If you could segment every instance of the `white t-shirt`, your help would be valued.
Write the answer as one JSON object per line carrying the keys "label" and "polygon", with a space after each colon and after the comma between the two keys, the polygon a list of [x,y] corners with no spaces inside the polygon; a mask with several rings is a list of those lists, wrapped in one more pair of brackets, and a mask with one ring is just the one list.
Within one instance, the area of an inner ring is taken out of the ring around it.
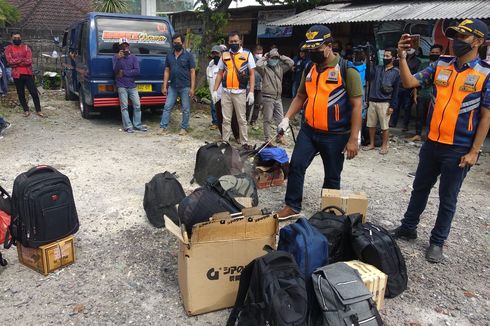
{"label": "white t-shirt", "polygon": [[[214,60],[211,60],[208,65],[207,69],[206,70],[207,80],[210,92],[212,93],[214,88],[216,77],[219,71],[218,65],[214,64]],[[222,86],[220,83],[218,90],[217,91],[219,100],[221,98]]]}
{"label": "white t-shirt", "polygon": [[[240,48],[237,53],[240,53],[245,52],[249,53],[247,66],[249,70],[254,68],[256,67],[254,57],[253,59],[253,55],[251,52],[240,47]],[[223,88],[223,91],[228,93],[239,94],[247,91],[244,89],[233,89]],[[224,70],[225,68],[224,62],[223,62],[222,58],[221,58],[218,64],[218,69],[220,70]]]}

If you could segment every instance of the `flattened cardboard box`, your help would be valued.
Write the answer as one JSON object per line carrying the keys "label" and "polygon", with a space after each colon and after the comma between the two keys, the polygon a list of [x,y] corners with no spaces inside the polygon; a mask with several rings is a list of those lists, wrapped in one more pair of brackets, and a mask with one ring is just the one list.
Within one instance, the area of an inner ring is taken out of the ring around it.
{"label": "flattened cardboard box", "polygon": [[376,303],[378,311],[384,307],[384,299],[387,283],[387,275],[375,267],[369,264],[364,263],[358,260],[353,260],[355,261],[344,262],[348,265],[358,271],[364,284],[369,290],[373,295],[373,299]]}
{"label": "flattened cardboard box", "polygon": [[173,223],[169,218],[165,216],[165,227],[180,240],[178,263],[179,285],[185,309],[188,315],[195,315],[226,308],[234,305],[238,289],[241,272],[246,265],[256,258],[265,254],[263,247],[268,244],[275,249],[278,229],[278,220],[270,215],[262,215],[257,208],[243,209],[243,217],[231,219],[228,214],[215,216],[210,221],[194,225],[191,239],[189,240],[185,228],[181,228]]}
{"label": "flattened cardboard box", "polygon": [[[342,208],[347,214],[360,213],[363,215],[362,223],[366,222],[367,211],[368,205],[367,195],[363,192],[356,192],[349,190],[326,189],[322,189],[321,206],[321,210],[328,206],[336,206]],[[333,212],[338,213],[337,210]]]}
{"label": "flattened cardboard box", "polygon": [[69,236],[58,241],[35,248],[30,248],[22,246],[19,242],[17,245],[18,257],[21,263],[42,274],[45,275],[60,268],[75,262],[74,241],[74,236]]}
{"label": "flattened cardboard box", "polygon": [[260,189],[277,186],[282,186],[285,180],[283,171],[280,167],[276,166],[269,167],[263,166],[257,166],[254,175],[256,183],[257,188]]}

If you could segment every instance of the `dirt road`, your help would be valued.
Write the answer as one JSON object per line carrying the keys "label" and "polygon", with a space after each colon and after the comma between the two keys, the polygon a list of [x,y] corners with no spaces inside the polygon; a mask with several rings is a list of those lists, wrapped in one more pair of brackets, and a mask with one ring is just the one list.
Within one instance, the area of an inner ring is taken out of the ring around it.
{"label": "dirt road", "polygon": [[[176,172],[187,193],[193,189],[190,183],[196,151],[204,140],[214,140],[218,134],[208,130],[209,117],[205,111],[192,112],[190,135],[182,137],[176,134],[160,137],[156,135],[159,117],[148,113],[144,114],[144,121],[150,126],[150,132],[129,134],[120,131],[120,118],[114,114],[91,120],[82,119],[77,110],[77,103],[64,101],[59,90],[43,93],[43,107],[49,118],[43,119],[33,116],[24,119],[17,111],[6,112],[13,126],[0,142],[0,184],[11,190],[15,176],[36,164],[50,164],[69,176],[73,185],[81,226],[76,238],[76,264],[44,277],[17,262],[16,250],[3,251],[10,264],[5,268],[0,267],[0,314],[4,324],[32,325],[53,324],[223,325],[227,317],[227,310],[191,317],[186,316],[181,303],[177,280],[177,242],[166,230],[153,228],[147,221],[142,205],[145,184],[154,174],[167,170]],[[437,210],[438,202],[437,185],[432,193],[419,229],[419,239],[411,243],[399,242],[409,270],[409,289],[397,298],[387,300],[382,315],[388,325],[488,325],[490,308],[488,278],[490,267],[490,203],[490,155],[485,153],[480,160],[481,164],[472,169],[462,188],[450,238],[445,248],[446,263],[437,265],[428,264],[424,258],[424,252]],[[399,141],[394,141],[388,155],[380,155],[375,151],[363,152],[354,160],[345,163],[342,188],[365,191],[369,198],[368,219],[389,228],[397,225],[407,205],[413,180],[406,173],[416,169],[418,147]],[[308,217],[319,208],[323,169],[320,159],[316,158],[306,174],[304,212]],[[276,209],[282,205],[285,187],[260,191],[260,206]],[[172,130],[177,131],[180,114],[175,111],[172,120]]]}

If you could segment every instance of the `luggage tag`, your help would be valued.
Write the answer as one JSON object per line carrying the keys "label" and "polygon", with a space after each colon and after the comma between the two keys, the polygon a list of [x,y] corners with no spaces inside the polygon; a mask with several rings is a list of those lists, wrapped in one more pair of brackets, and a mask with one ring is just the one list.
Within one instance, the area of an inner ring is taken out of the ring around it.
{"label": "luggage tag", "polygon": [[434,83],[435,84],[439,86],[448,86],[450,77],[452,73],[452,70],[446,69],[444,69],[440,71],[435,80]]}
{"label": "luggage tag", "polygon": [[468,75],[466,78],[462,87],[460,87],[460,90],[465,91],[472,92],[476,92],[476,86],[480,76],[476,75]]}
{"label": "luggage tag", "polygon": [[336,66],[335,69],[330,70],[328,73],[326,82],[329,83],[337,83],[338,81],[338,76],[339,72]]}

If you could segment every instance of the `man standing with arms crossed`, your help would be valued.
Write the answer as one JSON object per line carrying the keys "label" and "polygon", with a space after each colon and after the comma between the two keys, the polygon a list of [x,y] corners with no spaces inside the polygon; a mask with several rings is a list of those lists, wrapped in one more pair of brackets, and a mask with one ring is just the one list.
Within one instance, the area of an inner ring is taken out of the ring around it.
{"label": "man standing with arms crossed", "polygon": [[290,162],[285,202],[285,206],[277,212],[279,219],[283,220],[293,217],[301,211],[305,173],[317,153],[320,153],[324,167],[324,179],[323,188],[340,189],[341,174],[344,161],[344,153],[347,159],[352,159],[357,155],[359,148],[358,143],[361,124],[362,102],[362,83],[358,72],[351,63],[341,58],[339,54],[334,53],[332,45],[334,41],[329,28],[322,25],[313,25],[306,34],[306,41],[302,49],[309,51],[311,60],[314,64],[306,68],[296,96],[293,100],[285,117],[278,126],[279,134],[287,131],[290,119],[302,109],[305,102],[304,114],[305,120],[298,135]]}
{"label": "man standing with arms crossed", "polygon": [[417,226],[420,220],[420,216],[425,209],[430,192],[440,176],[439,207],[435,225],[431,233],[430,244],[426,252],[426,260],[436,264],[443,260],[443,245],[449,234],[452,220],[455,214],[458,195],[464,179],[471,166],[477,162],[480,150],[490,126],[490,64],[478,58],[478,50],[488,35],[488,27],[482,20],[468,18],[455,27],[449,27],[446,31],[446,36],[452,40],[452,49],[455,56],[442,56],[423,70],[412,76],[406,61],[406,49],[410,47],[410,35],[403,34],[398,44],[398,52],[400,59],[400,74],[404,87],[409,88],[434,86],[434,94],[433,106],[428,119],[428,138],[421,148],[419,155],[419,160],[409,204],[400,226],[391,232],[394,237],[405,239],[417,239]]}
{"label": "man standing with arms crossed", "polygon": [[255,77],[254,73],[255,63],[253,56],[248,50],[244,50],[241,46],[241,40],[238,32],[235,31],[228,34],[229,51],[224,51],[218,64],[219,68],[212,95],[213,102],[217,102],[219,85],[222,83],[223,89],[221,100],[223,119],[222,129],[223,133],[222,140],[228,142],[231,135],[231,119],[234,110],[239,124],[240,142],[244,149],[250,149],[248,142],[248,134],[246,114],[246,105],[253,105],[254,101],[254,89]]}

